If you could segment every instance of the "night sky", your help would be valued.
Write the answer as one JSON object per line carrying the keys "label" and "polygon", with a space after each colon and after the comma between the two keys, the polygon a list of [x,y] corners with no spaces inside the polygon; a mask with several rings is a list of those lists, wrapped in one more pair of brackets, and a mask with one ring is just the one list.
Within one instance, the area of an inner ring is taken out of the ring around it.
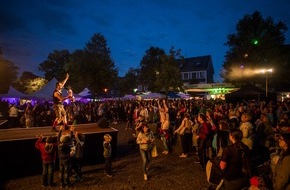
{"label": "night sky", "polygon": [[[219,75],[227,48],[224,44],[227,40],[227,35],[236,32],[235,28],[239,20],[243,18],[245,14],[251,15],[255,10],[260,11],[264,19],[269,16],[273,18],[275,23],[282,20],[290,29],[290,0],[245,0],[241,1],[225,0],[214,1],[210,0],[203,1],[191,0],[86,0],[82,1],[70,0],[1,0],[0,9],[0,43],[5,57],[21,68],[20,72],[29,71],[42,76],[38,69],[39,64],[47,58],[48,54],[54,51],[67,49],[71,52],[77,49],[83,49],[94,33],[100,33],[107,39],[107,44],[111,51],[111,56],[119,72],[119,76],[124,76],[130,67],[139,67],[140,62],[146,51],[151,46],[162,48],[168,53],[170,46],[181,50],[182,55],[189,57],[211,55],[213,60],[215,72],[215,82],[221,82]],[[286,43],[290,43],[290,32],[286,32]]]}

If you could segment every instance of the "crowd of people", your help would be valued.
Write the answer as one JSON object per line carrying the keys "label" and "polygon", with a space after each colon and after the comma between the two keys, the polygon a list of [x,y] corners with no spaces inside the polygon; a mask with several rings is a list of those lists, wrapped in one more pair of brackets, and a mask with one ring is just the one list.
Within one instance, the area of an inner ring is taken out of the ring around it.
{"label": "crowd of people", "polygon": [[[225,101],[217,100],[198,101],[194,100],[158,100],[154,101],[139,102],[135,108],[139,109],[139,118],[132,116],[138,120],[142,120],[144,124],[142,130],[139,135],[143,136],[148,133],[146,127],[148,123],[157,123],[157,130],[151,127],[151,130],[156,130],[157,138],[161,139],[164,145],[164,149],[163,154],[168,154],[174,145],[177,134],[180,137],[182,152],[179,157],[184,158],[188,157],[190,151],[196,151],[198,155],[198,159],[194,162],[200,164],[201,168],[205,169],[209,162],[215,162],[218,160],[218,169],[221,176],[221,181],[217,184],[212,184],[214,188],[219,189],[222,185],[227,189],[241,189],[245,188],[260,189],[290,189],[290,174],[289,165],[290,154],[289,147],[290,139],[289,102],[276,102],[272,101],[268,102],[255,100],[232,103],[226,103]],[[143,152],[141,153],[143,160],[143,169],[151,161],[149,156],[146,160]],[[144,179],[147,180],[147,170],[144,170]],[[155,113],[159,119],[153,120]],[[140,139],[137,138],[137,143],[140,144]],[[140,151],[144,151],[142,147],[140,145]],[[144,107],[148,109],[144,112]]]}
{"label": "crowd of people", "polygon": [[[126,122],[126,130],[130,130],[139,127],[136,133],[136,143],[140,145],[140,150],[143,160],[144,179],[148,180],[148,171],[149,157],[144,152],[144,146],[141,136],[148,136],[148,130],[154,134],[154,138],[162,140],[163,144],[162,154],[166,155],[171,153],[177,136],[181,141],[182,152],[179,154],[181,159],[189,157],[191,151],[198,153],[198,159],[193,161],[200,164],[201,168],[205,169],[208,162],[218,158],[221,171],[223,175],[222,179],[226,189],[234,189],[230,187],[238,187],[238,184],[244,187],[254,185],[265,188],[284,189],[290,188],[289,182],[290,176],[289,161],[290,157],[289,150],[289,128],[290,118],[289,102],[263,101],[254,100],[229,103],[222,100],[202,100],[164,99],[159,100],[112,100],[103,102],[99,101],[93,102],[85,102],[77,101],[63,105],[66,112],[68,125],[93,122],[97,122],[101,117],[105,117],[110,123],[115,124],[122,122]],[[20,126],[25,127],[51,126],[55,118],[54,112],[51,104],[47,102],[42,103],[38,102],[34,105],[28,103],[19,107],[15,104],[9,106],[8,102],[1,101],[1,107],[6,109],[10,127]],[[267,167],[271,169],[270,173],[263,174],[258,170]],[[254,177],[259,177],[264,183],[254,183]],[[248,172],[244,172],[246,163],[248,162]],[[157,126],[155,129],[149,126]],[[5,111],[1,113],[5,116]]]}

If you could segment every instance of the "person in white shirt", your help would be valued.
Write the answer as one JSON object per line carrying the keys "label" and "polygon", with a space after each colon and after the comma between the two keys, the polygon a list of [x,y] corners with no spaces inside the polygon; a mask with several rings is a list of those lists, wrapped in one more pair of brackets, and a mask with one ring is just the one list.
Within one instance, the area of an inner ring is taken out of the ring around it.
{"label": "person in white shirt", "polygon": [[9,126],[10,128],[14,128],[18,126],[18,119],[19,121],[18,116],[19,116],[18,111],[19,111],[16,105],[15,104],[11,104],[8,111],[9,115]]}

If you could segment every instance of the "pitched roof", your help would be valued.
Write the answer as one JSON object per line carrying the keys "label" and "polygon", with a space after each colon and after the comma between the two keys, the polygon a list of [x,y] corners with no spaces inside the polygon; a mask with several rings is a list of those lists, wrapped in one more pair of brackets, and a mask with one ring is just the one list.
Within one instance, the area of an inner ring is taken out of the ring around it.
{"label": "pitched roof", "polygon": [[7,98],[22,98],[27,96],[26,94],[22,93],[11,86],[10,85],[9,90],[6,94],[0,94],[0,97]]}
{"label": "pitched roof", "polygon": [[33,94],[29,95],[34,98],[45,99],[52,99],[52,95],[55,88],[57,82],[58,82],[56,78],[53,78],[53,79],[49,81],[46,85],[39,90],[40,91],[34,92]]}
{"label": "pitched roof", "polygon": [[188,58],[184,58],[184,60],[183,61],[179,60],[180,64],[180,71],[182,72],[187,71],[191,71],[206,70],[210,67],[212,67],[212,62],[210,54],[205,56],[201,56]]}
{"label": "pitched roof", "polygon": [[84,88],[83,91],[82,91],[79,93],[78,94],[79,96],[84,97],[91,96],[91,92],[88,88]]}

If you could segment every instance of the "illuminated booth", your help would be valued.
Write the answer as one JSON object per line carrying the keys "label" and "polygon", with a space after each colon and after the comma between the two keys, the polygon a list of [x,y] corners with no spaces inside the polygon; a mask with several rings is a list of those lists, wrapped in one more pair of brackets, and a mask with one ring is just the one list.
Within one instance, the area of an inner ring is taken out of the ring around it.
{"label": "illuminated booth", "polygon": [[185,87],[185,92],[189,94],[194,97],[201,97],[207,99],[225,99],[225,95],[229,93],[233,92],[239,89],[240,88],[237,88],[233,85],[229,83],[208,83],[204,84],[194,84],[184,85]]}

